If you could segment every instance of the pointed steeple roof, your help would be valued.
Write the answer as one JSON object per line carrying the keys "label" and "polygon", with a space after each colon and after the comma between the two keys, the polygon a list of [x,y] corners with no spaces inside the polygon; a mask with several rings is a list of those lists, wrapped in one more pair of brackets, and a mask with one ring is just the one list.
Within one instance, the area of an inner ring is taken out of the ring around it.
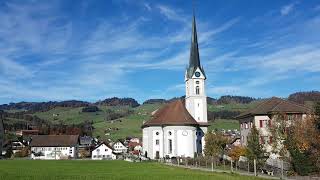
{"label": "pointed steeple roof", "polygon": [[200,67],[200,63],[199,52],[198,45],[197,34],[196,23],[195,16],[193,16],[192,27],[192,33],[191,42],[190,55],[189,64],[189,68],[192,67]]}
{"label": "pointed steeple roof", "polygon": [[199,68],[205,77],[205,74],[203,68],[201,67],[199,54],[198,41],[197,34],[196,21],[195,16],[193,13],[192,28],[192,34],[191,41],[190,54],[189,65],[187,69],[187,77],[190,78],[192,77],[196,69]]}

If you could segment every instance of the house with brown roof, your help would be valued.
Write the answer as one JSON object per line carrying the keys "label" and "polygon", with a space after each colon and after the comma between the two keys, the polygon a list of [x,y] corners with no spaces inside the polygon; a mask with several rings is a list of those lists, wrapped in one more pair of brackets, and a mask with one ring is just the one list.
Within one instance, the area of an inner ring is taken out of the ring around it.
{"label": "house with brown roof", "polygon": [[271,126],[280,115],[284,117],[288,126],[298,120],[302,120],[306,118],[308,114],[312,113],[312,110],[305,106],[300,104],[279,98],[273,97],[263,101],[255,107],[237,116],[236,119],[238,119],[240,124],[241,144],[246,146],[247,142],[247,139],[252,127],[255,126],[259,130],[260,134],[260,143],[263,144],[267,151],[267,152],[271,152],[271,144],[273,140],[269,127]]}
{"label": "house with brown roof", "polygon": [[76,158],[78,153],[79,140],[79,136],[77,135],[37,135],[31,137],[32,139],[30,144],[31,150],[31,159],[65,159]]}

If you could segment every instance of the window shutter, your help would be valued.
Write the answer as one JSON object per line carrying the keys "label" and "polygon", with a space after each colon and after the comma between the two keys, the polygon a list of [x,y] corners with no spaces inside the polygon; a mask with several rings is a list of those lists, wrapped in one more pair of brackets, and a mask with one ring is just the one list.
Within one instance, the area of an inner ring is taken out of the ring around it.
{"label": "window shutter", "polygon": [[269,127],[271,127],[272,123],[270,119],[269,122]]}
{"label": "window shutter", "polygon": [[260,143],[263,144],[264,144],[264,140],[262,136],[260,136]]}
{"label": "window shutter", "polygon": [[260,120],[260,128],[264,127],[263,126],[263,120]]}

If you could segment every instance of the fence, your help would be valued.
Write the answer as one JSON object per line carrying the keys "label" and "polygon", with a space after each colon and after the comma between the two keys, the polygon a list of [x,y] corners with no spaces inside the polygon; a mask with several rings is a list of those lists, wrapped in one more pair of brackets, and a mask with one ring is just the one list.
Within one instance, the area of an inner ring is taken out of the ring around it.
{"label": "fence", "polygon": [[227,157],[222,158],[206,157],[201,157],[194,158],[178,158],[164,159],[160,160],[160,161],[170,165],[179,166],[194,169],[198,169],[208,171],[221,172],[234,173],[243,174],[241,175],[260,176],[272,179],[287,179],[287,171],[286,169],[288,165],[281,161],[271,161],[263,164],[255,160],[251,162],[243,160],[238,161],[234,161]]}

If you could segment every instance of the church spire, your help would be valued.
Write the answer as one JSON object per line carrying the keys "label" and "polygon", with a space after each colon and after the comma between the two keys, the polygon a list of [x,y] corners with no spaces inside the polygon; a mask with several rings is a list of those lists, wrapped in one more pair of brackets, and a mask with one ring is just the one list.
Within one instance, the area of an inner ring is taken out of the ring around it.
{"label": "church spire", "polygon": [[195,15],[193,15],[192,28],[192,35],[191,42],[190,55],[189,64],[189,68],[194,68],[201,67],[200,64],[199,51],[198,46],[197,33],[196,24]]}
{"label": "church spire", "polygon": [[190,53],[189,66],[187,70],[187,77],[190,78],[192,77],[196,69],[199,68],[203,74],[204,76],[205,74],[203,68],[201,67],[199,53],[198,42],[197,33],[196,22],[194,9],[193,10],[192,30],[192,34],[191,41]]}

